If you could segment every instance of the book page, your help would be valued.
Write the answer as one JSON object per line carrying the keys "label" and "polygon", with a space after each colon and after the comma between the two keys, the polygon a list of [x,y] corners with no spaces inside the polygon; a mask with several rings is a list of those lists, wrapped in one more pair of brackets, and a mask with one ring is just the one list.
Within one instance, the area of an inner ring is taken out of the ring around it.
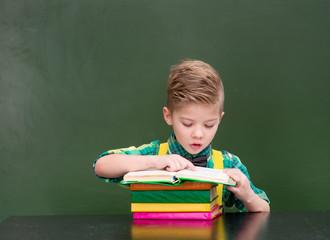
{"label": "book page", "polygon": [[183,174],[186,176],[191,176],[192,178],[200,176],[200,177],[204,177],[216,179],[226,182],[228,179],[229,178],[227,174],[223,173],[223,171],[219,169],[215,169],[200,167],[196,167],[197,170],[195,171],[187,169],[179,171],[177,174],[179,177],[182,173]]}
{"label": "book page", "polygon": [[177,173],[175,172],[170,172],[165,170],[153,169],[148,169],[144,170],[132,172],[127,173],[125,176],[161,176],[159,175],[166,176],[173,176]]}

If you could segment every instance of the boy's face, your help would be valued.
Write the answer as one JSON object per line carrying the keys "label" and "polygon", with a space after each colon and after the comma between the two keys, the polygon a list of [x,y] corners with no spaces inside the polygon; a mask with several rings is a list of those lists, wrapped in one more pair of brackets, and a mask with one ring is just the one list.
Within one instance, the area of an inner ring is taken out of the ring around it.
{"label": "boy's face", "polygon": [[191,104],[187,104],[186,106],[174,109],[172,114],[166,106],[163,110],[164,118],[168,125],[172,125],[177,140],[185,150],[191,154],[196,154],[200,152],[211,143],[216,133],[222,117],[224,113],[220,113],[220,108],[219,103],[215,104],[197,104],[193,103]]}

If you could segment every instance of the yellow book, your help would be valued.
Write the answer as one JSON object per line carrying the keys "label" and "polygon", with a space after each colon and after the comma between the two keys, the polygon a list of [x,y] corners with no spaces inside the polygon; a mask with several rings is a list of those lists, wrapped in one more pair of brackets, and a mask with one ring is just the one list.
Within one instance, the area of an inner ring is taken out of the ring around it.
{"label": "yellow book", "polygon": [[207,212],[212,210],[215,206],[217,202],[215,198],[211,203],[131,203],[131,211],[134,212]]}

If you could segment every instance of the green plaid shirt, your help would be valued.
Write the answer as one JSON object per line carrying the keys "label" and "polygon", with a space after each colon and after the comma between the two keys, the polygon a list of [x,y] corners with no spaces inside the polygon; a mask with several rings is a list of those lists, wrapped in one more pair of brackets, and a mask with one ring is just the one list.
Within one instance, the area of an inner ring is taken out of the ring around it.
{"label": "green plaid shirt", "polygon": [[[124,148],[112,150],[107,151],[100,155],[98,159],[94,160],[93,169],[95,169],[95,162],[100,158],[106,155],[113,154],[143,155],[158,155],[160,143],[162,142],[158,141],[154,141],[148,144],[145,144],[139,147],[134,147]],[[270,202],[265,192],[260,189],[256,188],[251,181],[247,169],[241,162],[238,157],[226,151],[222,150],[223,160],[223,164],[224,168],[235,168],[240,169],[242,173],[246,175],[250,182],[251,187],[254,192],[260,197],[265,200],[269,203]],[[223,190],[223,204],[227,207],[235,207],[241,211],[245,211],[245,208],[243,202],[237,199],[234,194],[229,191],[224,187]],[[167,154],[178,154],[184,157],[191,156],[176,140],[174,133],[173,132],[168,140],[168,150]],[[201,155],[207,155],[207,168],[214,168],[214,164],[212,156],[212,145],[210,144],[204,149],[199,153],[192,156],[194,157]],[[105,178],[98,176],[101,179],[107,182],[119,183],[122,179],[122,177],[113,179]]]}

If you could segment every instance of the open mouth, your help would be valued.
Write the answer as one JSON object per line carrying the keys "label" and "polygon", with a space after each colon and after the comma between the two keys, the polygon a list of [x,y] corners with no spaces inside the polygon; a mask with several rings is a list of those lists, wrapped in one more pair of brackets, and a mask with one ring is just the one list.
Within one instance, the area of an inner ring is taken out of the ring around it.
{"label": "open mouth", "polygon": [[192,149],[198,149],[203,145],[199,144],[192,144],[190,145]]}

